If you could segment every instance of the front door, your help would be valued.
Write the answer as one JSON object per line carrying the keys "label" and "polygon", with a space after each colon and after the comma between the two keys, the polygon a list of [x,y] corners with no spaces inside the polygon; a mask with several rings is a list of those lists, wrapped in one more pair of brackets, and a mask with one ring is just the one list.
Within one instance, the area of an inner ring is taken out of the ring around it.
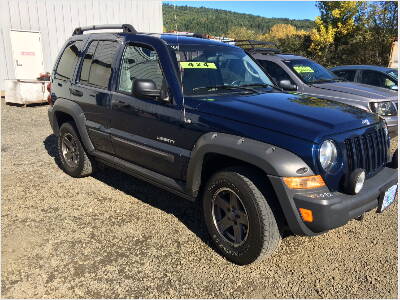
{"label": "front door", "polygon": [[41,36],[39,32],[17,31],[11,30],[10,33],[15,70],[15,79],[35,79],[39,77],[40,73],[44,72],[43,59]]}
{"label": "front door", "polygon": [[112,143],[115,151],[115,155],[122,159],[172,178],[183,179],[183,172],[191,152],[180,147],[179,137],[183,135],[184,130],[183,125],[182,110],[178,109],[172,102],[168,102],[154,98],[137,96],[132,89],[133,84],[136,79],[151,79],[156,85],[156,89],[161,89],[165,82],[156,51],[149,47],[141,45],[127,45],[123,55],[120,70],[118,86],[116,90],[112,95],[112,110],[111,127]]}

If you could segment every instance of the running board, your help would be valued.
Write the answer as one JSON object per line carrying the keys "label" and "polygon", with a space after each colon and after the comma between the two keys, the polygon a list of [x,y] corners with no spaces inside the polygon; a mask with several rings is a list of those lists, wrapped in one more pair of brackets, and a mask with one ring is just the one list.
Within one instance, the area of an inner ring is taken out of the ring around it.
{"label": "running board", "polygon": [[186,193],[185,190],[185,184],[183,181],[179,181],[150,170],[134,164],[106,153],[98,151],[94,151],[93,155],[101,162],[109,166],[117,169],[128,174],[141,179],[152,184],[168,191],[186,199],[191,201],[195,201],[195,197]]}

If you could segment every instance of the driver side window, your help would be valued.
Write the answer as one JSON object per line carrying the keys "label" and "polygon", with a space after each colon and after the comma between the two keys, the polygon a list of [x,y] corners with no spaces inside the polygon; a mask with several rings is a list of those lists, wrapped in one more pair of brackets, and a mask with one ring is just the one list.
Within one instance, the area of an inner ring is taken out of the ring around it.
{"label": "driver side window", "polygon": [[149,47],[134,45],[128,45],[124,51],[120,72],[118,90],[127,93],[131,93],[134,81],[137,79],[151,79],[156,85],[157,89],[161,89],[163,80],[163,74],[161,69],[157,52],[153,49]]}

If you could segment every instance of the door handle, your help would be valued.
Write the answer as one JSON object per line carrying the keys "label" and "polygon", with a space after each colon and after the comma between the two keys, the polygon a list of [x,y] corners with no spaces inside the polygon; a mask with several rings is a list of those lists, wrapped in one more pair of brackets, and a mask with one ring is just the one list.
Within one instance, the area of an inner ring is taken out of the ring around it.
{"label": "door handle", "polygon": [[71,94],[79,97],[83,96],[83,92],[79,90],[71,88],[69,89]]}

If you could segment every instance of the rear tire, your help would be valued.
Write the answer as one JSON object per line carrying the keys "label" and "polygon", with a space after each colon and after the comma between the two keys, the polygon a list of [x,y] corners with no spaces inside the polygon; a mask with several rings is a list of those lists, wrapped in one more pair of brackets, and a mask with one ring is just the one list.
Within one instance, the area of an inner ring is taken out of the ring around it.
{"label": "rear tire", "polygon": [[221,171],[213,175],[206,184],[203,196],[203,207],[205,222],[209,233],[214,244],[218,251],[230,261],[239,265],[245,265],[267,256],[273,253],[279,245],[281,237],[275,217],[266,199],[251,179],[255,176],[246,169],[236,168]]}
{"label": "rear tire", "polygon": [[81,143],[80,139],[73,124],[69,122],[66,122],[61,125],[59,134],[58,139],[58,156],[60,163],[61,167],[65,173],[73,177],[82,177],[89,176],[93,171],[94,161],[89,157]]}

